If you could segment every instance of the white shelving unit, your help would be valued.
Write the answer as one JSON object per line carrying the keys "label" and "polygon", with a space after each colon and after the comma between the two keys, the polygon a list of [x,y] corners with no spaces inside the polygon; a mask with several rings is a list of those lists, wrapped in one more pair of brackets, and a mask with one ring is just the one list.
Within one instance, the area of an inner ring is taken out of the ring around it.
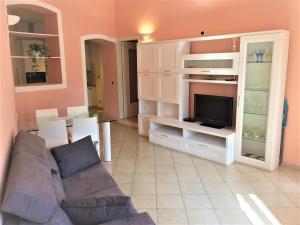
{"label": "white shelving unit", "polygon": [[273,34],[261,34],[241,37],[240,46],[241,51],[240,64],[240,73],[238,87],[238,96],[240,100],[237,109],[236,127],[237,133],[235,148],[235,159],[240,162],[269,170],[273,170],[277,168],[279,164],[279,160],[281,141],[281,133],[283,105],[284,99],[286,74],[289,39],[289,31],[281,31]]}
{"label": "white shelving unit", "polygon": [[[138,73],[151,73],[153,86],[145,92],[147,96],[140,96],[139,133],[149,137],[149,142],[228,165],[235,160],[247,164],[269,170],[273,170],[278,166],[281,136],[281,126],[288,52],[289,32],[284,30],[266,31],[194,38],[150,43],[140,43],[138,50]],[[218,84],[223,85],[237,85],[238,92],[237,100],[236,127],[229,129],[218,129],[201,126],[197,123],[182,122],[183,118],[188,117],[189,87],[190,83]],[[240,37],[240,52],[213,53],[203,54],[189,54],[189,43],[195,41],[209,41],[225,39],[235,39]],[[158,84],[157,80],[161,72],[172,76]],[[180,77],[179,82],[175,82],[176,74]],[[258,51],[262,51],[262,56],[258,59]],[[215,76],[212,81],[209,76]],[[234,79],[229,82],[225,79]],[[139,89],[144,87],[139,85]]]}

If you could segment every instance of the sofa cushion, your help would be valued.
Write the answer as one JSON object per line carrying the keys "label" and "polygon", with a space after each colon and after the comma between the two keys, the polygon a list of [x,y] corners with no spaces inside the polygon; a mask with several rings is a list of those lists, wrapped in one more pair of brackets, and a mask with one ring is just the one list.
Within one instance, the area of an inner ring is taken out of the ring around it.
{"label": "sofa cushion", "polygon": [[38,157],[42,160],[47,160],[47,153],[45,145],[45,140],[42,138],[36,135],[24,131],[20,131],[15,138],[15,141],[12,153],[12,157],[14,157],[17,153],[22,152],[26,152],[34,155]]}
{"label": "sofa cushion", "polygon": [[95,198],[73,199],[67,199],[62,201],[61,207],[67,214],[74,224],[78,225],[93,225],[98,224],[116,219],[118,219],[136,214],[136,211],[132,205],[130,198],[126,196],[108,196],[101,198]]}
{"label": "sofa cushion", "polygon": [[155,225],[155,224],[149,215],[145,211],[145,213],[136,214],[132,216],[123,218],[122,219],[114,220],[109,222],[103,223],[100,224],[103,225]]}
{"label": "sofa cushion", "polygon": [[117,186],[116,182],[113,179],[104,166],[100,163],[100,164],[95,165],[84,170],[74,175],[69,177],[62,180],[64,189],[66,194],[67,198],[81,198],[85,196]]}
{"label": "sofa cushion", "polygon": [[20,152],[13,157],[11,162],[8,179],[2,204],[2,210],[5,212],[10,213],[30,221],[41,223],[46,223],[51,218],[58,206],[55,194],[53,188],[51,171],[49,169],[48,165],[40,161],[38,156],[25,152]]}
{"label": "sofa cushion", "polygon": [[[57,209],[51,218],[47,223],[43,223],[43,224],[44,225],[73,225],[72,223],[66,214],[61,208],[57,208]],[[4,217],[4,224],[2,225],[42,225],[42,224],[33,222],[26,220],[23,219],[10,214],[5,214]]]}
{"label": "sofa cushion", "polygon": [[53,148],[51,151],[57,163],[62,177],[65,178],[70,176],[76,173],[93,165],[98,164],[100,160],[95,147],[92,141],[91,136],[88,136],[75,142],[71,144],[64,145]]}

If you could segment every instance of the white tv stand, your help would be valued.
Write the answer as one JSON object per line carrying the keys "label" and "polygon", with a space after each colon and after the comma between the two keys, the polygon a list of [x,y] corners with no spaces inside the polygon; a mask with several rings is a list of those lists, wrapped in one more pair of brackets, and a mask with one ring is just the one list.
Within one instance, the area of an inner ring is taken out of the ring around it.
{"label": "white tv stand", "polygon": [[198,123],[192,123],[180,121],[172,118],[164,117],[155,117],[150,120],[149,142],[156,144],[201,157],[227,165],[231,164],[234,160],[235,131],[231,129],[219,129],[202,126]]}

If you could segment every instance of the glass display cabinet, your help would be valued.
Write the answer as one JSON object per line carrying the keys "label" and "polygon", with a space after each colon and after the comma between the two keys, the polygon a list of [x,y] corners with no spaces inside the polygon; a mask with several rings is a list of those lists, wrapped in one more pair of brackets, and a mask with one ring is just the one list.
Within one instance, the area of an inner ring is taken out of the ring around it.
{"label": "glass display cabinet", "polygon": [[237,109],[235,159],[236,161],[266,169],[272,170],[278,167],[280,150],[281,130],[284,97],[288,49],[289,31],[279,31],[278,33],[252,36],[241,36],[238,93],[238,105]]}

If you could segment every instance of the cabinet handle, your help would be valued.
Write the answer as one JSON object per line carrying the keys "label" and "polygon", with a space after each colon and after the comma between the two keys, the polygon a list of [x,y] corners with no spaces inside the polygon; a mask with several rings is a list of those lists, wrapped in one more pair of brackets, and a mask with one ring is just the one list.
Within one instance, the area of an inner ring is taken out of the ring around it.
{"label": "cabinet handle", "polygon": [[167,137],[168,139],[168,136],[163,134],[160,135],[163,137]]}
{"label": "cabinet handle", "polygon": [[206,72],[210,73],[210,70],[201,70],[201,72]]}
{"label": "cabinet handle", "polygon": [[163,76],[172,76],[169,74],[163,74]]}
{"label": "cabinet handle", "polygon": [[199,146],[207,148],[208,146],[202,144],[198,144]]}
{"label": "cabinet handle", "polygon": [[142,70],[145,72],[149,72],[149,70],[144,70],[146,69]]}
{"label": "cabinet handle", "polygon": [[169,70],[164,70],[164,72],[172,72]]}

